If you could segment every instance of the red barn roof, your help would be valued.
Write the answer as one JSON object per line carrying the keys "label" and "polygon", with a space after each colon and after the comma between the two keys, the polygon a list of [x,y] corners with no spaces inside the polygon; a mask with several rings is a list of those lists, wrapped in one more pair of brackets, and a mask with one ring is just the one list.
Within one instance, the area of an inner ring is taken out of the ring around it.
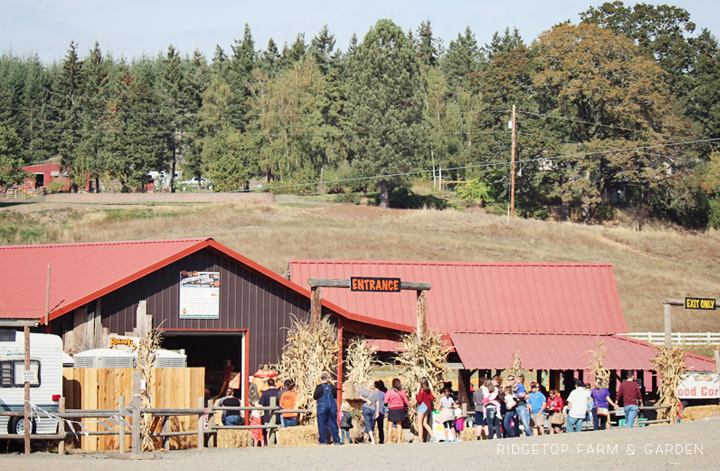
{"label": "red barn roof", "polygon": [[[428,328],[446,334],[455,331],[510,333],[560,333],[599,334],[626,333],[627,329],[611,264],[437,262],[385,261],[294,260],[289,263],[291,280],[306,287],[307,278],[348,279],[352,277],[398,277],[403,281],[430,282],[433,288],[427,293],[428,315]],[[352,312],[378,320],[411,326],[416,326],[416,292],[386,293],[353,292],[348,289],[323,288],[323,298]]]}
{"label": "red barn roof", "polygon": [[[44,323],[48,265],[51,265],[50,298],[49,307],[51,320],[82,306],[112,291],[199,250],[209,248],[306,297],[310,298],[310,291],[292,282],[209,238],[192,239],[83,243],[42,245],[0,246],[0,263],[3,267],[0,277],[0,318],[19,319],[41,319]],[[380,322],[349,312],[323,299],[323,306],[342,317],[362,323],[402,330],[412,330],[411,327],[395,325],[391,322]]]}

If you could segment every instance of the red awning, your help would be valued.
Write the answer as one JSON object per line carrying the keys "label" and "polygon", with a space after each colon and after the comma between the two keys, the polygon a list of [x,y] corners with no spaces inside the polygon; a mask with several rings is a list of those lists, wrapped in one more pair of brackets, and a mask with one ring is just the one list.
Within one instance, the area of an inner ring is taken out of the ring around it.
{"label": "red awning", "polygon": [[[505,369],[511,365],[513,353],[519,350],[523,368],[528,369],[579,370],[590,369],[592,356],[589,352],[597,350],[599,341],[603,341],[608,353],[602,365],[611,370],[655,370],[651,360],[656,357],[657,351],[653,345],[645,342],[612,335],[538,334],[509,334],[462,332],[451,332],[450,336],[463,364],[466,369]],[[715,363],[698,355],[688,354],[686,363],[691,371],[714,371]]]}

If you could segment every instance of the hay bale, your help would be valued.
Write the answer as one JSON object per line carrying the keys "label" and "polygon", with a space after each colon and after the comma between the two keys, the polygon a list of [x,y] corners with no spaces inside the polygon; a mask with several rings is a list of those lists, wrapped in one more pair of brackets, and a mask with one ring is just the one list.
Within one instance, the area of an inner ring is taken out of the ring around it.
{"label": "hay bale", "polygon": [[716,405],[709,405],[707,406],[698,406],[688,407],[683,410],[683,422],[703,419],[720,413],[720,406]]}
{"label": "hay bale", "polygon": [[276,434],[277,445],[282,446],[293,446],[297,447],[302,446],[313,446],[319,444],[319,435],[317,425],[305,425],[303,426],[288,427],[279,429]]}
{"label": "hay bale", "polygon": [[217,429],[217,448],[229,448],[252,447],[252,436],[250,430],[226,429]]}

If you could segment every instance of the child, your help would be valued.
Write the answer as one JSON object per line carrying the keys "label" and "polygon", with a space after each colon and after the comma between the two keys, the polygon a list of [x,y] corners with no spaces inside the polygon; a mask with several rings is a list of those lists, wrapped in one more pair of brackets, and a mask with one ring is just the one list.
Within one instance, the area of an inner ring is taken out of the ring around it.
{"label": "child", "polygon": [[[264,446],[264,440],[263,429],[258,428],[256,429],[251,429],[251,432],[253,440],[253,446],[258,447]],[[259,410],[253,410],[251,414],[251,418],[250,425],[262,425],[261,414]]]}
{"label": "child", "polygon": [[457,437],[458,441],[462,441],[461,437],[463,433],[461,433],[464,429],[464,419],[462,416],[462,410],[458,401],[453,404],[453,409],[455,420],[455,429],[457,433]]}
{"label": "child", "polygon": [[340,444],[345,444],[345,437],[347,437],[348,444],[352,444],[352,440],[350,434],[350,429],[353,429],[351,407],[347,401],[343,401],[341,407],[341,412],[339,420],[339,427],[341,432],[340,439]]}

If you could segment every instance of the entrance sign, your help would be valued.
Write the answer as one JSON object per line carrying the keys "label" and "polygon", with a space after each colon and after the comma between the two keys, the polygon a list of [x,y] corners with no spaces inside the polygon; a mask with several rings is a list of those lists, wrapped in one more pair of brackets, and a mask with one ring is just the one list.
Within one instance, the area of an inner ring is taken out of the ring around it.
{"label": "entrance sign", "polygon": [[690,298],[686,297],[684,305],[685,305],[685,309],[710,310],[716,310],[716,299],[700,298]]}
{"label": "entrance sign", "polygon": [[219,319],[220,289],[220,272],[213,272],[183,271],[180,273],[179,300],[179,317],[182,319]]}
{"label": "entrance sign", "polygon": [[401,278],[386,278],[364,277],[350,277],[350,285],[351,291],[374,292],[401,292]]}
{"label": "entrance sign", "polygon": [[678,387],[677,392],[679,399],[713,399],[720,398],[720,382],[718,378],[718,374],[711,372],[692,372],[685,375]]}

